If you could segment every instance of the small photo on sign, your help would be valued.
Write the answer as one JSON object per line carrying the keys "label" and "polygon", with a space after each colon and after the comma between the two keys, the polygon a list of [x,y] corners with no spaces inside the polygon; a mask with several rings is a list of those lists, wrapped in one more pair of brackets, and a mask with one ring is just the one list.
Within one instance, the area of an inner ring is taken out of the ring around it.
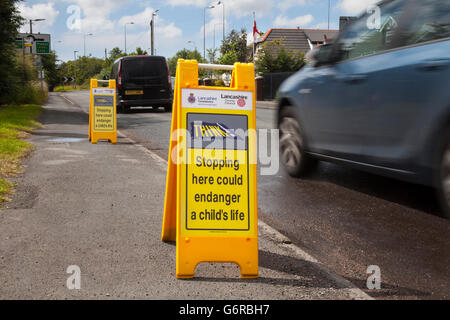
{"label": "small photo on sign", "polygon": [[187,118],[187,128],[190,138],[187,148],[202,149],[248,150],[248,117],[244,115],[212,114],[188,113]]}

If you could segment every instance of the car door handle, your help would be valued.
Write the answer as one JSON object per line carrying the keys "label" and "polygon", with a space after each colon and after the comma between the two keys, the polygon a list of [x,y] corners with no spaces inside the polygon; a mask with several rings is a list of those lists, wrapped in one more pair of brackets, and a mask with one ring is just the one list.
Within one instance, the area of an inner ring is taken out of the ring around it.
{"label": "car door handle", "polygon": [[424,61],[418,64],[418,69],[422,71],[439,71],[446,68],[450,65],[450,59],[441,59],[437,60],[432,60]]}
{"label": "car door handle", "polygon": [[356,75],[351,75],[343,77],[342,79],[345,83],[352,84],[359,84],[367,80],[368,78],[368,76],[363,74],[354,74]]}

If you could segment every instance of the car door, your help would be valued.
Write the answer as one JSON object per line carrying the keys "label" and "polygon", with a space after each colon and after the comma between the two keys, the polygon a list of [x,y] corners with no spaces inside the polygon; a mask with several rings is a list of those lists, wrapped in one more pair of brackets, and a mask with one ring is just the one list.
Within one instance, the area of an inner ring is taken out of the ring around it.
{"label": "car door", "polygon": [[[395,47],[395,35],[404,11],[405,0],[395,0],[385,2],[376,11],[379,15],[379,23],[372,27],[368,22],[372,17],[372,11],[357,20],[342,33],[334,46],[339,58],[336,64],[326,67],[329,79],[325,85],[333,88],[333,96],[329,98],[326,104],[312,102],[324,100],[322,98],[316,99],[317,94],[322,94],[323,88],[315,88],[316,92],[309,99],[312,112],[321,113],[325,110],[332,121],[326,121],[326,129],[319,137],[314,146],[322,153],[355,161],[370,162],[376,154],[380,154],[380,149],[392,143],[391,139],[397,135],[400,129],[393,125],[396,121],[404,122],[408,120],[398,118],[385,121],[393,111],[392,106],[402,99],[398,95],[390,106],[381,101],[379,94],[379,87],[386,79],[380,79],[380,70],[395,72],[399,60],[391,60],[386,51]],[[399,82],[391,90],[400,90],[409,84]]]}
{"label": "car door", "polygon": [[[439,1],[435,0],[412,0],[402,7],[397,6],[395,0],[381,8],[382,13],[381,28],[376,30],[383,42],[380,52],[352,60],[361,53],[352,51],[359,48],[354,45],[349,52],[350,59],[336,65],[337,77],[348,105],[343,107],[336,115],[341,141],[339,152],[349,159],[412,172],[417,171],[417,159],[423,151],[420,147],[425,137],[424,133],[432,125],[433,110],[444,104],[442,94],[446,91],[443,87],[450,77],[450,57],[449,42],[439,41],[450,36],[450,0]],[[363,48],[371,47],[372,43],[366,39],[362,43]],[[383,30],[389,24],[393,27],[390,31]],[[356,75],[356,81],[351,80]]]}
{"label": "car door", "polygon": [[[373,80],[378,83],[377,90],[373,95],[372,103],[374,109],[379,108],[382,112],[377,120],[382,130],[376,134],[385,136],[382,144],[372,150],[371,156],[376,157],[378,162],[383,161],[388,166],[396,167],[399,163],[406,170],[416,172],[420,171],[422,166],[428,166],[422,159],[429,155],[431,150],[425,150],[430,131],[434,130],[438,117],[442,116],[442,109],[447,108],[449,103],[448,84],[450,77],[450,0],[414,0],[409,3],[408,15],[399,30],[399,41],[401,47],[386,54],[384,61],[374,61],[375,65],[379,65],[373,74]],[[371,139],[376,142],[375,137]]]}

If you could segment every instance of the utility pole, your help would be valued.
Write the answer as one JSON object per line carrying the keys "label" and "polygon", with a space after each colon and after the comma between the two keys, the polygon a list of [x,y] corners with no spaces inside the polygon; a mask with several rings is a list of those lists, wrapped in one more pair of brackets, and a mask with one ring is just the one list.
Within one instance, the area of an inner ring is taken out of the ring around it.
{"label": "utility pole", "polygon": [[132,25],[135,23],[133,22],[129,22],[124,24],[124,28],[125,44],[125,54],[127,54],[127,34],[126,27],[128,24]]}
{"label": "utility pole", "polygon": [[43,94],[44,91],[44,85],[43,87],[44,78],[42,62],[42,56],[40,55],[38,55],[38,59],[40,70],[40,76],[41,90]]}
{"label": "utility pole", "polygon": [[93,36],[93,34],[91,33],[87,33],[89,34],[84,34],[84,56],[86,56],[86,36]]}
{"label": "utility pole", "polygon": [[159,12],[159,9],[158,9],[152,12],[152,14],[150,24],[151,41],[150,44],[151,55],[154,56],[155,54],[154,41],[154,37],[155,17],[157,16],[157,12]]}
{"label": "utility pole", "polygon": [[151,36],[150,43],[150,53],[153,57],[154,53],[154,23],[153,16],[150,22],[150,38]]}
{"label": "utility pole", "polygon": [[331,0],[328,0],[328,31],[330,28],[330,16],[331,2],[330,4]]}
{"label": "utility pole", "polygon": [[209,9],[215,8],[215,6],[209,6],[204,8],[204,30],[203,48],[204,53],[203,56],[204,60],[206,60],[206,10]]}
{"label": "utility pole", "polygon": [[74,51],[74,88],[76,89],[77,74],[76,73],[76,62],[77,58],[76,55],[78,52],[79,51]]}
{"label": "utility pole", "polygon": [[224,1],[219,1],[218,0],[217,5],[221,5],[223,6],[222,9],[223,7],[222,13],[223,19],[222,24],[223,22],[223,42],[225,42],[225,5]]}
{"label": "utility pole", "polygon": [[25,84],[27,80],[25,66],[25,44],[23,36],[22,38],[22,47],[23,69],[23,76],[24,84]]}

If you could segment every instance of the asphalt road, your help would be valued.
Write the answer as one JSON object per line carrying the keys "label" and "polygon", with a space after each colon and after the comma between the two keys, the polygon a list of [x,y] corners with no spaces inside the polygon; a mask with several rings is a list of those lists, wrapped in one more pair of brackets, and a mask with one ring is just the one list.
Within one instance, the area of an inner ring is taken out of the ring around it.
{"label": "asphalt road", "polygon": [[[275,176],[258,176],[258,203],[260,219],[273,227],[289,238],[293,243],[307,252],[338,274],[349,280],[373,297],[385,299],[450,299],[450,221],[439,218],[439,208],[432,189],[366,173],[332,164],[321,163],[316,173],[307,179],[301,180],[289,178],[281,168]],[[132,113],[118,115],[118,127],[121,132],[167,160],[171,115],[162,111],[135,109]],[[380,266],[382,282],[381,290],[368,290],[366,286],[367,268],[371,265]],[[257,108],[257,128],[274,128],[274,110]],[[69,100],[87,110],[89,102],[89,92],[64,93]]]}
{"label": "asphalt road", "polygon": [[[294,245],[274,229],[260,221],[258,225],[259,275],[257,279],[240,279],[239,266],[229,263],[202,263],[195,269],[195,278],[180,280],[175,277],[176,243],[161,242],[161,235],[167,162],[119,133],[117,146],[107,143],[91,144],[88,140],[88,115],[58,96],[52,93],[40,119],[44,127],[33,132],[28,140],[37,148],[25,162],[26,172],[13,180],[19,185],[12,201],[0,209],[0,299],[187,299],[244,300],[355,299],[371,299],[366,294]],[[72,279],[74,268],[78,268],[79,287],[74,289]],[[178,313],[172,308],[167,315]]]}

